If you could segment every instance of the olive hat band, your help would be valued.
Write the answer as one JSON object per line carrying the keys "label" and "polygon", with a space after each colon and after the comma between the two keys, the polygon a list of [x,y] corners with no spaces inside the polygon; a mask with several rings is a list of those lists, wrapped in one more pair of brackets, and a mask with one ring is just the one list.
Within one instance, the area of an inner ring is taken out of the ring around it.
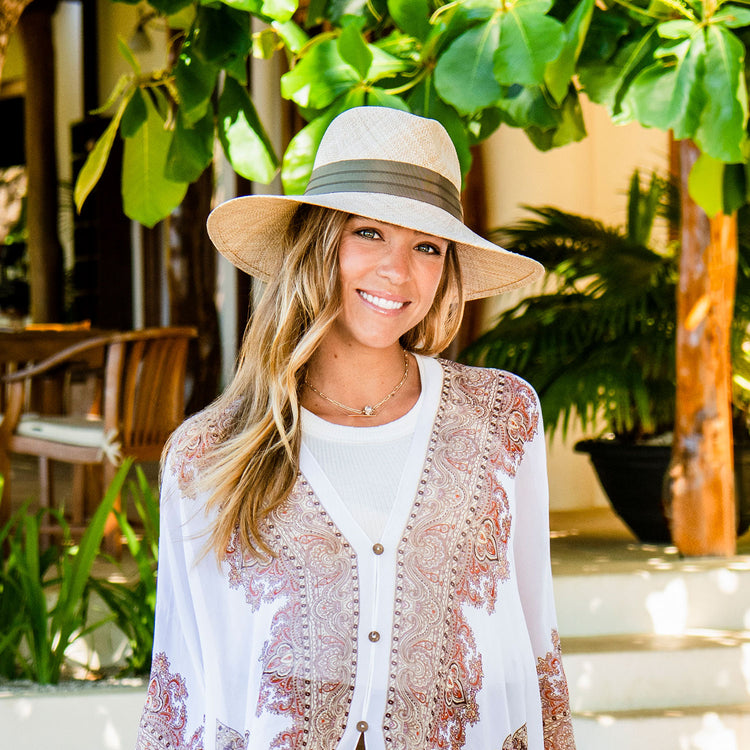
{"label": "olive hat band", "polygon": [[444,210],[459,221],[463,221],[463,213],[459,194],[454,184],[442,175],[430,169],[414,164],[387,160],[365,159],[332,162],[315,168],[305,192],[306,196],[336,193],[380,193],[418,200],[432,205]]}

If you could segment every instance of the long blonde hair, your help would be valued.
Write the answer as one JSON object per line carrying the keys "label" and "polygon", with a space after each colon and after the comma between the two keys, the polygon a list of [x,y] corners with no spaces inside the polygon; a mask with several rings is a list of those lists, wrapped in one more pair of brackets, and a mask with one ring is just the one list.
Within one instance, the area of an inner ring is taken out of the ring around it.
{"label": "long blonde hair", "polygon": [[[230,409],[234,415],[229,433],[209,449],[202,462],[199,488],[211,491],[206,510],[218,509],[208,546],[221,558],[237,528],[240,541],[252,554],[273,554],[261,534],[261,521],[289,495],[297,478],[300,441],[299,394],[308,361],[336,318],[340,308],[338,248],[348,214],[303,204],[296,210],[282,243],[283,257],[280,272],[270,282],[246,330],[235,375],[230,385],[211,407],[219,413]],[[437,354],[447,346],[459,330],[463,309],[460,267],[452,242],[446,257],[443,274],[432,306],[423,320],[400,339],[403,348],[429,355]]]}

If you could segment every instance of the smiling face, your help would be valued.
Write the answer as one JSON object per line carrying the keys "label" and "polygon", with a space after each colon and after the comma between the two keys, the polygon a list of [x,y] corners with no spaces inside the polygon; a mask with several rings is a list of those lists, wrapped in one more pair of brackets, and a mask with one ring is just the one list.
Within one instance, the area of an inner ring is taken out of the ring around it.
{"label": "smiling face", "polygon": [[442,276],[448,241],[428,234],[353,215],[346,222],[339,247],[339,263],[341,294],[341,310],[330,334],[349,347],[357,345],[383,349],[397,345],[401,336],[420,322],[430,309]]}

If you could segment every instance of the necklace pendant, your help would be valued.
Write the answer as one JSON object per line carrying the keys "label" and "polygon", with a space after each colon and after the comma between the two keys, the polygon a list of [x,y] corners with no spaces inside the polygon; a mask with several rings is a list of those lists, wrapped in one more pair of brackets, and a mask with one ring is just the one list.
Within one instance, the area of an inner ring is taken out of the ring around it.
{"label": "necklace pendant", "polygon": [[374,407],[369,405],[368,405],[363,408],[362,413],[366,416],[373,416],[375,412]]}

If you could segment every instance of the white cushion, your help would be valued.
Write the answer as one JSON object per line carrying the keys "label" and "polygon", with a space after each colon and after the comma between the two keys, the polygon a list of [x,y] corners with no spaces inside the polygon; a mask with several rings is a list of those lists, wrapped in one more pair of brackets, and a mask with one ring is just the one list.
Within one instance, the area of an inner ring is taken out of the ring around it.
{"label": "white cushion", "polygon": [[75,446],[101,448],[105,445],[103,420],[96,418],[88,418],[84,416],[41,416],[31,413],[22,415],[15,433],[17,436],[31,437]]}

